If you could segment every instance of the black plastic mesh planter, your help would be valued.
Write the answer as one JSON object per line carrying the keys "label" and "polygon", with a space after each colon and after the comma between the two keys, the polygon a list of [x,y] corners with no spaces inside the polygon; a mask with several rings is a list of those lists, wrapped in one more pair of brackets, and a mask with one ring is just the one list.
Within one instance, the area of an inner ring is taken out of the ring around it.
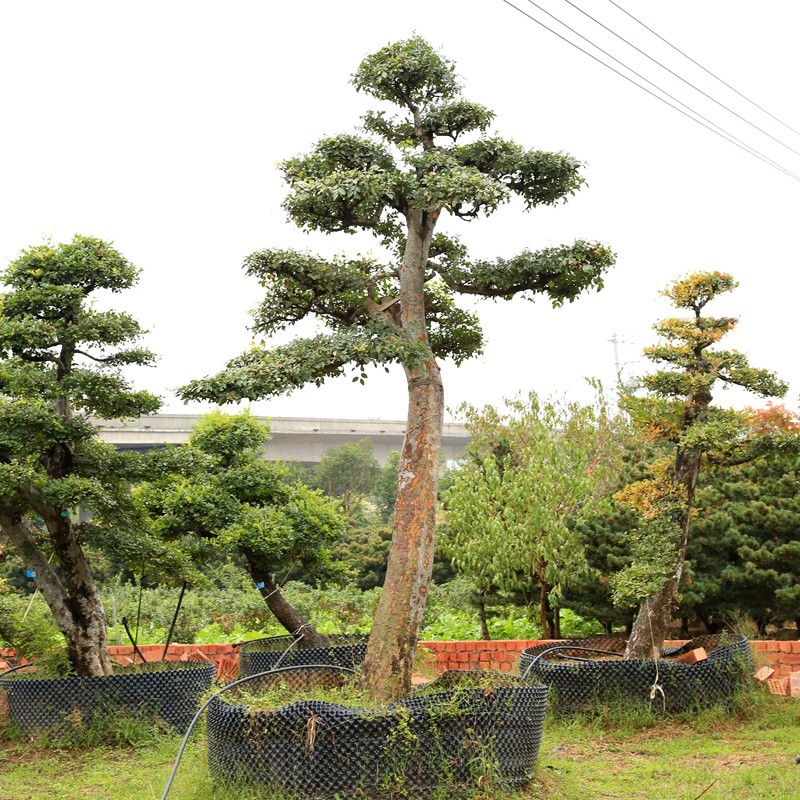
{"label": "black plastic mesh planter", "polygon": [[[535,681],[545,683],[551,688],[550,703],[554,710],[568,713],[606,704],[644,705],[656,711],[674,712],[716,704],[728,705],[738,687],[751,680],[753,669],[753,657],[746,637],[736,634],[700,636],[684,645],[665,649],[663,656],[676,656],[702,646],[708,654],[707,660],[690,665],[667,659],[621,659],[626,643],[624,639],[609,637],[592,637],[536,646],[523,651],[520,660],[520,673]],[[577,648],[586,648],[619,653],[620,657],[598,655]]]}
{"label": "black plastic mesh planter", "polygon": [[122,668],[112,676],[48,679],[15,675],[0,679],[0,691],[5,692],[10,720],[24,732],[30,734],[64,735],[98,716],[123,712],[128,714],[160,719],[178,732],[185,732],[206,693],[210,690],[216,671],[213,663],[169,661]]}
{"label": "black plastic mesh planter", "polygon": [[[329,635],[330,646],[316,647],[305,644],[302,638],[298,640],[289,635],[255,640],[245,643],[240,649],[239,669],[241,678],[274,669],[280,662],[280,666],[303,666],[319,664],[329,664],[354,669],[362,663],[366,654],[368,635]],[[292,649],[286,652],[291,645]]]}
{"label": "black plastic mesh planter", "polygon": [[[547,704],[547,689],[543,686],[529,686],[503,675],[506,686],[491,688],[461,688],[471,676],[461,672],[455,680],[445,676],[443,692],[437,680],[422,693],[398,702],[381,711],[367,711],[321,701],[301,701],[270,710],[256,710],[217,697],[209,704],[207,723],[210,771],[216,781],[248,784],[282,796],[314,799],[366,797],[428,797],[444,786],[452,794],[475,785],[480,776],[490,776],[497,784],[511,787],[525,783],[533,777]],[[322,667],[297,670],[295,679],[305,685],[342,682],[342,675]],[[272,681],[295,681],[288,673],[254,680],[264,688]]]}

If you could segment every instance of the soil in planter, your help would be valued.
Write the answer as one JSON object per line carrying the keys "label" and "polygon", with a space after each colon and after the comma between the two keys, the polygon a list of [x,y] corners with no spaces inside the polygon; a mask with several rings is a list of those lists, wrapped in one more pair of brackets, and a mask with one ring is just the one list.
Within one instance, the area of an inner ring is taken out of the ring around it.
{"label": "soil in planter", "polygon": [[294,702],[307,701],[318,701],[365,709],[378,709],[370,701],[368,692],[357,687],[355,676],[333,671],[326,672],[298,670],[252,680],[226,693],[227,702],[245,706],[252,711],[266,711],[282,707]]}
{"label": "soil in planter", "polygon": [[[293,702],[314,701],[332,703],[368,711],[379,711],[391,704],[378,704],[371,700],[369,693],[358,686],[357,677],[345,673],[315,669],[290,671],[252,680],[226,693],[227,702],[242,705],[253,711],[263,711],[279,708]],[[535,685],[536,681],[526,682],[502,672],[449,670],[430,682],[415,687],[414,696],[419,697],[449,691],[457,697],[459,690],[483,689],[488,696],[496,688],[531,685]]]}

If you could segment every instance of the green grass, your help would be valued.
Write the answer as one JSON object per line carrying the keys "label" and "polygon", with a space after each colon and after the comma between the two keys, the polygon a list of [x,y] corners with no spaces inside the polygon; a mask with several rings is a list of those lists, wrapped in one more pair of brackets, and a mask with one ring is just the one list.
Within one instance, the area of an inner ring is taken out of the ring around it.
{"label": "green grass", "polygon": [[[595,800],[599,798],[647,798],[651,800],[696,800],[704,790],[703,800],[787,800],[800,797],[800,766],[795,766],[794,757],[800,753],[800,701],[757,693],[744,698],[733,715],[714,710],[666,721],[644,715],[612,715],[602,718],[547,719],[536,780],[523,791],[503,796],[517,800]],[[57,748],[29,742],[0,730],[0,800],[159,800],[179,746],[178,737],[155,735],[143,742],[139,736],[126,735],[134,744],[65,747]],[[248,792],[214,790],[208,775],[203,734],[198,734],[188,746],[169,800],[243,800]]]}
{"label": "green grass", "polygon": [[596,798],[647,798],[651,800],[695,800],[703,791],[705,800],[740,800],[800,798],[800,768],[793,761],[800,752],[800,701],[759,693],[743,697],[733,715],[715,709],[670,721],[660,720],[642,715],[637,719],[581,719],[552,721],[546,726],[538,767],[538,797],[565,800],[592,800]]}

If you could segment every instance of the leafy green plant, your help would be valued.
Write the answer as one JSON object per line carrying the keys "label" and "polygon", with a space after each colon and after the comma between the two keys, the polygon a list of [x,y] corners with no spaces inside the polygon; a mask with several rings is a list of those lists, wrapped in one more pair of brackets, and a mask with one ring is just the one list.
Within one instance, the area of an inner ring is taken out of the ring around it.
{"label": "leafy green plant", "polygon": [[442,547],[457,571],[473,579],[480,609],[484,613],[484,597],[499,592],[520,592],[538,605],[540,627],[551,639],[561,636],[554,608],[572,576],[587,570],[585,555],[575,531],[575,520],[583,518],[598,506],[607,492],[623,449],[617,433],[621,423],[611,412],[600,394],[594,407],[540,398],[532,392],[525,399],[506,400],[504,409],[463,407],[472,440],[465,460],[444,497],[448,522],[442,533]]}
{"label": "leafy green plant", "polygon": [[[62,677],[75,673],[67,656],[65,639],[58,627],[49,608],[40,595],[22,596],[15,593],[0,593],[0,643],[15,650],[16,660],[24,659],[36,662],[38,674],[47,677]],[[6,668],[4,663],[0,669],[0,673]]]}

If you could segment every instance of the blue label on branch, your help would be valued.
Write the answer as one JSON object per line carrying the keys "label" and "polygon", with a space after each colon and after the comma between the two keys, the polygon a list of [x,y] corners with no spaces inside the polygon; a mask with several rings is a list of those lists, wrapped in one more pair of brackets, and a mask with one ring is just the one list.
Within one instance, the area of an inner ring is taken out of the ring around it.
{"label": "blue label on branch", "polygon": [[265,583],[263,582],[258,582],[256,585],[258,589],[264,589],[265,587]]}
{"label": "blue label on branch", "polygon": [[26,569],[26,576],[29,578],[36,578],[38,573],[34,570]]}
{"label": "blue label on branch", "polygon": [[69,517],[70,513],[69,511],[62,511],[61,514],[62,517]]}

